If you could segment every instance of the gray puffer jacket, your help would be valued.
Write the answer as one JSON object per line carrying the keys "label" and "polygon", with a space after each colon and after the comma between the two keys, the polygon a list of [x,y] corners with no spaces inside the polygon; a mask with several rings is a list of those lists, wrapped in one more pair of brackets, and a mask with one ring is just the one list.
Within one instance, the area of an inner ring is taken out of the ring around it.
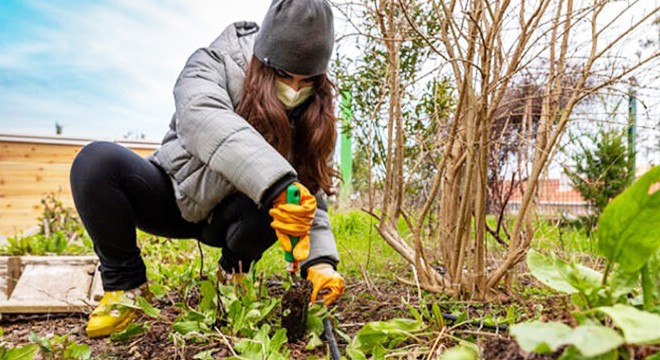
{"label": "gray puffer jacket", "polygon": [[[260,205],[265,193],[282,178],[296,176],[296,172],[289,162],[282,156],[244,119],[233,111],[240,101],[247,64],[252,57],[254,40],[259,29],[257,24],[250,22],[238,22],[227,27],[209,47],[199,49],[192,54],[178,78],[174,90],[176,111],[161,146],[149,159],[164,169],[172,180],[178,206],[184,218],[192,223],[207,219],[212,209],[226,197],[238,191],[244,194]],[[330,260],[336,265],[339,258],[327,211],[318,208],[310,234],[311,246],[309,259],[302,264],[303,268],[321,258]]]}

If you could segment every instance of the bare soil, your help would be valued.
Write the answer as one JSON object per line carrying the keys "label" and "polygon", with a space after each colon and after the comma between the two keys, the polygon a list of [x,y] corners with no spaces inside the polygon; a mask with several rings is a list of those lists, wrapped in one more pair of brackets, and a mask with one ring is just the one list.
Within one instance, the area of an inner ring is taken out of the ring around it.
{"label": "bare soil", "polygon": [[283,295],[281,305],[282,309],[281,322],[281,326],[287,330],[287,336],[290,343],[294,343],[304,339],[306,328],[307,315],[310,297],[313,291],[313,285],[311,281],[304,279],[295,282],[295,286],[292,287]]}

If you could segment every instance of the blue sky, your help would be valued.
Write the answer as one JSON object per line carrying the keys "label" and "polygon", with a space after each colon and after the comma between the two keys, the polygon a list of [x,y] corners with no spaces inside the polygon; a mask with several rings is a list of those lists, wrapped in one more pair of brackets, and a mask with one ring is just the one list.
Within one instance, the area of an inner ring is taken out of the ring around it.
{"label": "blue sky", "polygon": [[[271,0],[161,0],[97,0],[93,1],[67,0],[0,0],[0,133],[51,135],[55,133],[55,123],[61,124],[65,136],[101,139],[120,139],[129,132],[145,134],[147,140],[160,141],[165,133],[174,109],[172,90],[175,81],[188,56],[196,49],[208,45],[231,21],[250,20],[260,23]],[[655,144],[660,136],[660,84],[639,90],[639,105],[640,143]],[[655,163],[660,161],[660,151],[646,147],[641,155]],[[660,71],[648,75],[658,82]],[[645,0],[642,5],[649,6],[658,2]]]}
{"label": "blue sky", "polygon": [[260,23],[270,1],[242,0],[239,7],[232,1],[197,0],[193,2],[181,0],[154,1],[106,0],[97,1],[63,0],[1,0],[0,5],[0,132],[50,135],[55,133],[55,122],[63,125],[63,135],[96,138],[121,138],[129,131],[146,134],[146,139],[159,141],[166,130],[173,111],[172,89],[177,76],[188,56],[197,48],[208,45],[231,21],[250,20]]}

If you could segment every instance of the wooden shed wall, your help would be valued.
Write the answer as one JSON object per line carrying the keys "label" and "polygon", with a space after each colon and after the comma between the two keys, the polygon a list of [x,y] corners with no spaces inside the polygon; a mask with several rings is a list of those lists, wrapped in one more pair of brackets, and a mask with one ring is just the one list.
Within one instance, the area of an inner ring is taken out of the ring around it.
{"label": "wooden shed wall", "polygon": [[[18,136],[0,134],[0,236],[13,236],[19,232],[29,231],[38,226],[37,219],[41,213],[42,209],[41,201],[47,194],[54,193],[56,199],[62,201],[65,206],[74,207],[69,184],[69,173],[73,159],[83,146],[92,140],[52,137]],[[144,142],[130,142],[126,143],[118,142],[143,156],[150,154],[157,148],[157,144]]]}

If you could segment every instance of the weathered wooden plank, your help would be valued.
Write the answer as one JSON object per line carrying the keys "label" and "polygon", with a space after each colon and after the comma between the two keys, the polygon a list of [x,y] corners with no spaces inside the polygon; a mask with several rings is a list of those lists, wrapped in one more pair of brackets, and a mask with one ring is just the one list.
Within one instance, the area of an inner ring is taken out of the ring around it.
{"label": "weathered wooden plank", "polygon": [[[21,263],[24,265],[37,265],[58,266],[62,265],[81,266],[94,265],[98,264],[99,259],[95,256],[21,256]],[[95,269],[93,269],[89,275],[91,276]]]}
{"label": "weathered wooden plank", "polygon": [[[5,300],[0,297],[0,313],[32,313],[81,311],[86,310],[95,305],[103,293],[100,277],[97,269],[98,263],[98,258],[94,256],[25,256],[23,257],[0,257],[0,264],[11,262],[11,266],[6,267],[14,269],[16,274],[11,275],[16,280],[12,292],[11,288],[5,293],[9,295]],[[0,276],[6,280],[11,277],[3,276],[0,265]]]}
{"label": "weathered wooden plank", "polygon": [[20,257],[0,257],[0,301],[7,300],[12,292],[19,277],[21,273],[21,261]]}
{"label": "weathered wooden plank", "polygon": [[43,264],[27,264],[24,268],[10,296],[10,301],[29,302],[47,302],[52,301],[53,304],[67,304],[89,298],[89,291],[95,266],[93,265],[60,265],[56,266]]}
{"label": "weathered wooden plank", "polygon": [[96,303],[102,299],[104,292],[101,275],[100,271],[97,268],[94,274],[91,287],[90,296],[90,302]]}
{"label": "weathered wooden plank", "polygon": [[21,274],[21,259],[18,257],[8,256],[0,257],[0,301],[7,300],[16,285],[16,281]]}
{"label": "weathered wooden plank", "polygon": [[8,285],[9,280],[8,261],[0,261],[0,301],[7,301],[9,294],[9,283]]}
{"label": "weathered wooden plank", "polygon": [[0,312],[9,314],[10,313],[19,313],[23,314],[38,313],[55,313],[78,312],[86,312],[92,309],[96,304],[91,304],[84,300],[73,301],[66,303],[62,302],[56,304],[51,301],[33,301],[28,303],[10,300],[4,303],[0,303]]}

